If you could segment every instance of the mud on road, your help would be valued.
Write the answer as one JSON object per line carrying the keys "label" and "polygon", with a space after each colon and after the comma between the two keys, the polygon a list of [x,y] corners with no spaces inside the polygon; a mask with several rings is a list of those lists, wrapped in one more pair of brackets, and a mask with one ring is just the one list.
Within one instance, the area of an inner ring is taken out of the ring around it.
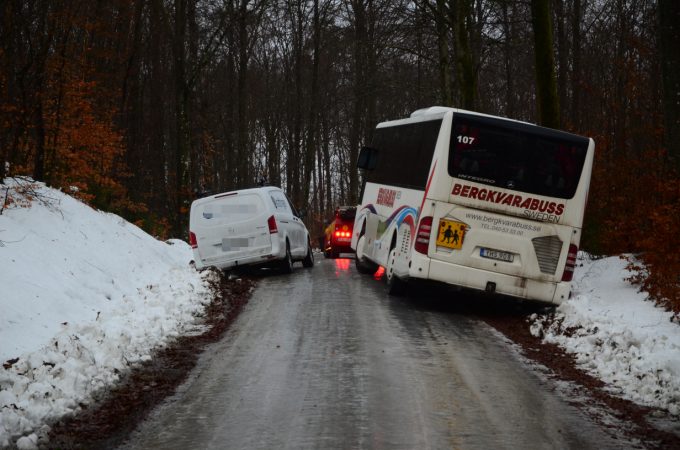
{"label": "mud on road", "polygon": [[[219,285],[214,286],[216,293],[215,299],[208,309],[205,320],[210,327],[207,332],[199,336],[184,337],[157,353],[151,362],[132,370],[118,387],[102,395],[95,404],[83,408],[82,412],[53,426],[48,447],[65,449],[115,448],[122,444],[139,423],[163,400],[174,393],[177,387],[186,380],[200,353],[206,345],[219,340],[247,302],[258,276],[241,277],[238,281],[222,276]],[[680,448],[680,437],[656,428],[650,419],[655,412],[608,394],[601,382],[578,369],[572,357],[553,345],[545,344],[529,333],[528,317],[537,310],[535,306],[486,298],[460,302],[456,307],[456,312],[484,321],[516,344],[522,356],[546,368],[549,377],[570,382],[582,395],[572,401],[592,415],[593,404],[617,419],[617,428],[624,424],[621,432],[640,443],[640,448]],[[442,307],[435,295],[430,303],[420,306],[436,310]],[[603,426],[615,426],[603,422],[602,417],[595,417]]]}

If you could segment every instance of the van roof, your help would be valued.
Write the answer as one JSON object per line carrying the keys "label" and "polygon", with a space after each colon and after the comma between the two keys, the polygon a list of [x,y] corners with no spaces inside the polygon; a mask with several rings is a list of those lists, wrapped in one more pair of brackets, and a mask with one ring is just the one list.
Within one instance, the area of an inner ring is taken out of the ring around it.
{"label": "van roof", "polygon": [[204,197],[194,200],[194,202],[203,202],[238,194],[243,194],[254,193],[271,190],[281,190],[281,188],[276,186],[263,186],[261,187],[249,188],[237,190],[223,192]]}

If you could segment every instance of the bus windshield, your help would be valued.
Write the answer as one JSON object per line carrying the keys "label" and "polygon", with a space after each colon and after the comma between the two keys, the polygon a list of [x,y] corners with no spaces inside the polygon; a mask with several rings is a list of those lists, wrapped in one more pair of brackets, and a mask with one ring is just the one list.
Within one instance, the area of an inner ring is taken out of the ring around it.
{"label": "bus windshield", "polygon": [[588,147],[589,139],[567,133],[515,122],[510,123],[490,118],[459,114],[455,114],[451,137],[448,170],[451,176],[483,184],[544,196],[565,199],[572,199],[578,186]]}

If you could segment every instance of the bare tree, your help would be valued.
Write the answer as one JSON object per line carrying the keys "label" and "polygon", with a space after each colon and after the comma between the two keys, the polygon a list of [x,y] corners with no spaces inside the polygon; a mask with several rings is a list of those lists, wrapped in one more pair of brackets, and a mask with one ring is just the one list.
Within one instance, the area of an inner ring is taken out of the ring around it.
{"label": "bare tree", "polygon": [[552,26],[550,6],[550,0],[532,0],[531,5],[534,36],[535,65],[538,107],[540,123],[546,127],[559,128],[559,101],[557,93],[557,87],[554,58]]}

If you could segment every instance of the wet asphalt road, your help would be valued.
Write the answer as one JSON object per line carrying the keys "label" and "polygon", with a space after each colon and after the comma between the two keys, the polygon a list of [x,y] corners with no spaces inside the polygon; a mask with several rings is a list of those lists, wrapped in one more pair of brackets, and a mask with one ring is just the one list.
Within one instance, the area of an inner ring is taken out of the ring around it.
{"label": "wet asphalt road", "polygon": [[483,449],[626,448],[628,444],[613,439],[554,391],[554,387],[521,362],[508,345],[482,323],[445,308],[434,308],[422,299],[388,297],[381,282],[357,273],[351,259],[321,260],[317,257],[317,265],[311,270],[296,266],[292,276],[274,275],[261,280],[250,301],[223,340],[206,350],[189,380],[136,431],[125,449]]}

